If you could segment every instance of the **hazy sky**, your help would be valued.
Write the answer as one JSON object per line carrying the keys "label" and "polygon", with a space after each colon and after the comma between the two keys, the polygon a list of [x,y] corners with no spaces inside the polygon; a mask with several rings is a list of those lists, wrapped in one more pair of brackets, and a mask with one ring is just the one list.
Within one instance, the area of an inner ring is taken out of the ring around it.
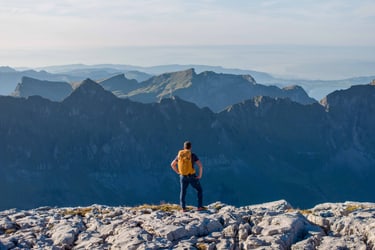
{"label": "hazy sky", "polygon": [[[92,59],[85,60],[85,55],[94,53],[98,49],[104,55],[106,48],[156,47],[181,46],[190,47],[220,45],[275,45],[346,46],[352,48],[375,45],[375,0],[369,0],[238,0],[233,1],[225,0],[108,0],[0,0],[0,65],[30,66],[71,63],[100,63]],[[148,64],[134,57],[134,61],[123,51],[122,61],[116,53],[110,57],[103,57],[105,63]],[[205,63],[204,59],[196,62],[191,58],[185,63]],[[215,64],[226,66],[225,57]],[[208,63],[216,58],[207,58]],[[185,59],[181,56],[179,63]],[[92,54],[91,58],[99,59]],[[158,64],[155,58],[151,61]]]}

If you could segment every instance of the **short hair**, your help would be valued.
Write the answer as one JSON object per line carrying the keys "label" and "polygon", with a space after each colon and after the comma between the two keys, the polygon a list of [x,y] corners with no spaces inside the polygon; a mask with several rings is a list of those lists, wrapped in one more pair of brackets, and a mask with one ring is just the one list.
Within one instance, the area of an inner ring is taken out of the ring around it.
{"label": "short hair", "polygon": [[184,144],[184,149],[191,149],[191,145],[192,146],[190,141],[185,141]]}

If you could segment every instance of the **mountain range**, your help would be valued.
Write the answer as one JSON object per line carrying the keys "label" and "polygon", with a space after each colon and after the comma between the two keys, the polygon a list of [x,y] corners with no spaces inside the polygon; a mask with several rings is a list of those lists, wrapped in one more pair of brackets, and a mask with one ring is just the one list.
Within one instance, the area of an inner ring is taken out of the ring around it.
{"label": "mountain range", "polygon": [[48,81],[66,82],[70,84],[74,87],[88,77],[99,81],[122,73],[126,75],[130,79],[135,79],[141,81],[148,79],[151,75],[142,72],[134,71],[126,70],[128,71],[121,71],[114,68],[99,68],[95,66],[83,69],[78,68],[74,68],[68,71],[51,72],[44,70],[24,69],[18,70],[5,66],[0,67],[0,95],[9,95],[14,92],[18,84],[22,83],[22,78],[25,77]]}
{"label": "mountain range", "polygon": [[[98,83],[87,79],[60,103],[37,96],[22,98],[0,95],[0,169],[2,197],[1,209],[14,207],[29,208],[45,205],[71,206],[97,203],[114,205],[123,204],[159,203],[163,201],[177,202],[179,189],[178,178],[168,165],[187,138],[193,142],[193,150],[200,158],[204,167],[203,185],[205,203],[219,200],[235,205],[249,204],[284,198],[299,207],[309,206],[325,201],[358,200],[375,201],[373,190],[373,180],[375,176],[375,135],[374,131],[375,89],[373,84],[354,86],[346,90],[336,91],[326,96],[321,103],[301,104],[287,98],[260,96],[234,104],[219,112],[214,112],[173,95],[158,102],[145,104],[117,97]],[[194,199],[194,193],[188,193],[188,199]]]}
{"label": "mountain range", "polygon": [[293,100],[304,104],[308,104],[316,102],[314,99],[310,98],[302,88],[297,86],[292,86],[281,89],[275,86],[269,86],[257,84],[253,77],[249,75],[238,75],[219,73],[208,71],[197,74],[193,68],[188,70],[162,74],[151,78],[138,84],[134,81],[131,82],[124,77],[116,77],[106,80],[101,84],[108,90],[115,90],[115,94],[121,97],[125,97],[135,101],[146,103],[158,102],[162,99],[174,96],[178,96],[183,99],[196,104],[200,107],[207,107],[216,112],[223,110],[228,106],[256,96],[287,97]]}
{"label": "mountain range", "polygon": [[[162,99],[174,96],[178,96],[183,99],[196,104],[200,107],[207,107],[216,112],[223,110],[228,106],[256,96],[266,96],[288,98],[294,101],[304,104],[310,104],[317,101],[310,98],[302,88],[298,86],[291,86],[280,89],[279,87],[262,85],[256,83],[252,76],[248,75],[219,74],[211,71],[204,72],[197,74],[194,69],[187,69],[189,70],[160,74],[140,83],[134,79],[127,79],[123,73],[99,82],[107,90],[122,98],[128,98],[132,100],[144,103],[158,102]],[[73,89],[68,83],[44,81],[23,77],[20,84],[18,84],[15,91],[12,95],[25,97],[34,95],[38,95],[56,101],[60,101],[69,95]],[[63,84],[66,89],[60,89]]]}
{"label": "mountain range", "polygon": [[[53,73],[60,73],[70,74],[69,72],[83,70],[89,71],[94,68],[99,69],[110,69],[122,72],[144,72],[149,75],[159,75],[165,73],[180,71],[184,71],[188,69],[193,68],[199,73],[206,71],[213,71],[219,73],[233,74],[240,75],[252,75],[259,82],[266,82],[271,81],[275,78],[268,73],[251,70],[246,70],[231,68],[225,68],[220,66],[198,65],[194,64],[182,65],[177,64],[163,65],[144,67],[140,66],[117,64],[101,64],[97,65],[71,64],[73,65],[51,66],[37,68],[37,70],[44,70]],[[139,81],[143,81],[147,79],[137,79]]]}
{"label": "mountain range", "polygon": [[84,79],[89,78],[99,81],[121,74],[125,74],[128,79],[134,79],[141,83],[154,76],[172,72],[183,71],[193,68],[197,74],[207,71],[212,71],[218,73],[240,75],[250,75],[255,79],[258,84],[267,85],[273,85],[282,88],[288,86],[301,86],[307,93],[311,97],[317,100],[320,100],[333,91],[342,89],[346,89],[353,85],[364,85],[375,79],[375,75],[365,76],[360,76],[347,79],[329,80],[319,80],[320,76],[316,76],[315,80],[299,79],[274,76],[268,73],[251,70],[247,70],[231,68],[224,68],[219,66],[197,65],[163,65],[147,67],[117,64],[103,64],[93,65],[73,64],[71,65],[49,66],[32,69],[24,68],[15,69],[8,67],[0,67],[0,95],[8,95],[12,93],[23,76],[30,77],[42,80],[55,81],[64,81],[69,83],[74,87]]}

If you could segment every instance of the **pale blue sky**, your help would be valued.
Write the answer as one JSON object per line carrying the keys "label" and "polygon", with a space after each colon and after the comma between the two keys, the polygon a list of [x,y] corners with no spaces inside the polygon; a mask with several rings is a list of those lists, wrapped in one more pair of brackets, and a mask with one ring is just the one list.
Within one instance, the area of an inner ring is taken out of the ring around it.
{"label": "pale blue sky", "polygon": [[[29,66],[39,66],[51,64],[81,63],[101,63],[96,60],[85,60],[85,55],[81,50],[92,54],[98,49],[104,55],[103,50],[124,47],[152,47],[185,46],[189,47],[219,45],[273,45],[346,46],[352,50],[358,47],[375,46],[375,0],[278,0],[239,0],[235,1],[221,0],[189,0],[71,0],[0,0],[0,65]],[[134,60],[126,54],[121,54],[122,60],[116,55],[104,57],[102,63],[109,63],[146,64],[148,63]],[[205,63],[205,60],[195,61],[189,57],[187,63]],[[226,65],[226,59],[222,58],[223,62],[217,61],[217,65],[230,66],[235,64]],[[180,63],[184,60],[182,55],[177,61]],[[159,64],[157,60],[153,59],[154,64]],[[243,63],[242,68],[248,67]],[[213,61],[212,57],[207,63]],[[369,53],[374,53],[373,49]]]}

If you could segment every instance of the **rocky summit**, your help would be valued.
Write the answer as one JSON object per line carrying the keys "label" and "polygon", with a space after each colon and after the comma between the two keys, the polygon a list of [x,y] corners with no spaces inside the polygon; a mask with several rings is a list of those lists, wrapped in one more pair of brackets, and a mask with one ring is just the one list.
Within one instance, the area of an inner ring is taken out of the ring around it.
{"label": "rocky summit", "polygon": [[145,205],[133,207],[93,205],[86,207],[74,207],[64,208],[42,207],[30,210],[21,210],[13,209],[0,212],[0,249],[135,249],[290,249],[294,250],[301,249],[375,249],[375,203],[365,203],[353,202],[320,204],[310,209],[304,210],[295,209],[285,200],[273,202],[247,206],[236,207],[218,202],[208,205],[206,210],[198,211],[192,207],[186,212],[182,212],[177,205],[170,204],[156,205]]}

